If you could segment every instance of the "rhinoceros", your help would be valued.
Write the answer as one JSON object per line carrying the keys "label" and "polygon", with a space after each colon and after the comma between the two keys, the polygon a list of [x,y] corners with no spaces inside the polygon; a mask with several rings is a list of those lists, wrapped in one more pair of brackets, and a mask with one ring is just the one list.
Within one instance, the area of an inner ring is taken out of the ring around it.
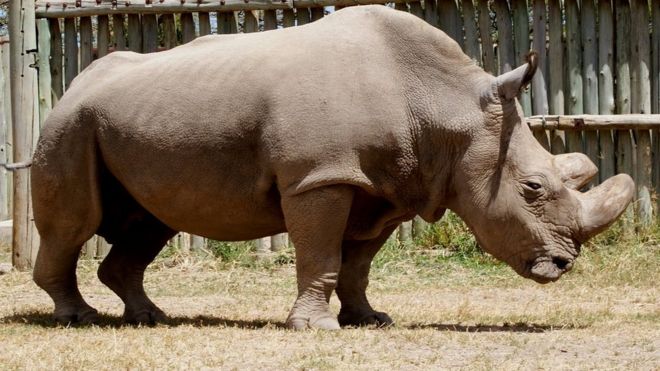
{"label": "rhinoceros", "polygon": [[[34,270],[34,281],[54,299],[54,318],[64,322],[94,322],[98,312],[86,303],[78,290],[75,270],[82,244],[96,233],[113,245],[98,269],[98,278],[125,302],[125,321],[149,323],[165,319],[164,314],[146,295],[143,286],[144,270],[178,230],[218,240],[248,240],[288,231],[295,248],[298,295],[286,322],[288,327],[334,329],[344,325],[391,324],[391,317],[372,308],[365,294],[371,261],[396,227],[417,215],[429,222],[437,221],[448,208],[465,220],[483,249],[511,266],[518,274],[541,283],[554,281],[571,268],[583,242],[606,228],[621,214],[633,197],[634,181],[627,175],[617,175],[584,193],[579,191],[598,171],[584,154],[551,155],[539,145],[526,124],[516,96],[529,83],[538,65],[533,52],[521,67],[496,77],[480,69],[449,36],[412,15],[380,6],[350,7],[305,26],[250,34],[206,36],[171,50],[146,55],[118,51],[94,62],[77,77],[47,119],[33,158],[31,184],[35,222],[42,240]],[[334,290],[342,304],[338,316],[330,311],[328,301]]]}

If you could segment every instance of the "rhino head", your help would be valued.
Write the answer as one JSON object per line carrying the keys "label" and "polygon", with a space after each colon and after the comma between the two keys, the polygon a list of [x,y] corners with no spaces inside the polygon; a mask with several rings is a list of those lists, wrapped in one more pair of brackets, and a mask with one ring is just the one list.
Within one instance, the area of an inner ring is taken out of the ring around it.
{"label": "rhino head", "polygon": [[571,269],[583,243],[605,229],[621,215],[633,198],[634,184],[630,176],[622,174],[613,177],[584,193],[579,191],[597,174],[597,168],[585,155],[578,153],[552,155],[539,144],[526,124],[516,96],[530,81],[536,70],[536,55],[532,53],[528,58],[528,63],[512,71],[490,79],[481,97],[482,121],[470,136],[470,143],[456,165],[454,183],[456,197],[450,206],[470,227],[484,250],[508,264],[521,275],[541,283],[554,281]]}

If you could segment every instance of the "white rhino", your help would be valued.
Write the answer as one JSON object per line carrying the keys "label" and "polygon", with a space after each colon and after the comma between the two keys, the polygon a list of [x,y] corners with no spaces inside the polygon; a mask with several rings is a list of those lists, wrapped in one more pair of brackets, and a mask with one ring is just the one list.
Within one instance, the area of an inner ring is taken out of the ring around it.
{"label": "white rhino", "polygon": [[[365,296],[371,260],[395,228],[418,213],[425,221],[436,222],[448,208],[456,212],[471,228],[483,249],[510,265],[519,274],[542,283],[556,280],[571,267],[580,250],[580,244],[612,223],[631,201],[634,185],[629,175],[618,175],[584,194],[577,191],[596,174],[596,168],[583,154],[551,155],[537,143],[523,119],[516,95],[528,84],[537,67],[534,53],[526,65],[495,78],[474,64],[447,35],[414,16],[380,6],[350,7],[309,25],[260,33],[203,37],[172,50],[146,55],[118,51],[93,63],[78,76],[48,118],[35,153],[31,172],[34,218],[42,240],[34,271],[35,282],[53,298],[57,320],[93,322],[98,313],[83,300],[77,287],[75,269],[82,244],[96,233],[114,245],[99,268],[98,277],[124,301],[127,322],[155,322],[165,314],[144,294],[143,271],[177,230],[220,240],[248,240],[287,231],[295,246],[298,296],[286,322],[289,327],[335,329],[342,325],[391,324],[389,315],[373,310]],[[338,318],[330,312],[327,301],[335,290],[342,305]]]}

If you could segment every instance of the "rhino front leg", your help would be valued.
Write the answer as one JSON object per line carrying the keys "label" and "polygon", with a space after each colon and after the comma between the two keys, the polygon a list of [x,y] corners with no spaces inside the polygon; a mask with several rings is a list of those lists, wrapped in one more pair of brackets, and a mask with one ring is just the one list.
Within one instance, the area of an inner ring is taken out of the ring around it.
{"label": "rhino front leg", "polygon": [[128,232],[122,236],[112,247],[109,253],[100,266],[98,272],[99,279],[120,297],[125,305],[124,320],[129,323],[155,324],[166,319],[165,315],[146,295],[143,284],[144,272],[146,268],[154,259],[169,239],[177,233],[166,226],[151,215],[147,215],[142,219],[129,227]]}
{"label": "rhino front leg", "polygon": [[295,248],[298,289],[298,297],[287,319],[287,326],[296,329],[314,328],[329,329],[339,329],[340,327],[335,316],[329,310],[329,299],[336,286],[341,263],[341,245],[353,198],[353,190],[347,186],[332,186],[308,191],[298,195],[282,198],[282,206],[287,228]]}
{"label": "rhino front leg", "polygon": [[358,326],[375,325],[379,327],[390,326],[394,322],[386,313],[375,311],[370,305],[366,296],[366,289],[369,282],[368,277],[372,260],[396,227],[396,226],[385,229],[380,236],[372,240],[358,241],[345,241],[342,250],[342,263],[336,292],[341,303],[341,308],[338,319],[341,326]]}

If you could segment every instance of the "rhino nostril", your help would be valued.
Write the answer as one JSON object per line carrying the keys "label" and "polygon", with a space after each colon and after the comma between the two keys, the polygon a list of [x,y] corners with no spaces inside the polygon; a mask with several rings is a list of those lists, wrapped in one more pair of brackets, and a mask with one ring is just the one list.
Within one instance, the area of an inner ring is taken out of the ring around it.
{"label": "rhino nostril", "polygon": [[568,265],[569,265],[569,261],[563,258],[559,257],[553,257],[552,260],[553,264],[558,268],[561,270],[565,270]]}

